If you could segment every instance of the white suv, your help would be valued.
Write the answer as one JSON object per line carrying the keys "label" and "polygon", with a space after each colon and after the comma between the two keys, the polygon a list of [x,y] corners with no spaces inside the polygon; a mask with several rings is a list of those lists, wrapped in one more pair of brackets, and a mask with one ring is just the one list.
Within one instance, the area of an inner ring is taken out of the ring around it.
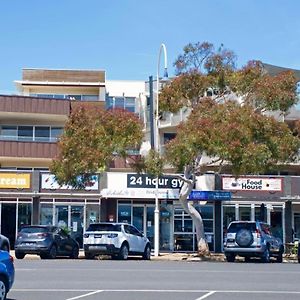
{"label": "white suv", "polygon": [[89,226],[84,235],[84,250],[86,259],[91,259],[98,255],[102,254],[111,255],[113,259],[116,257],[123,260],[127,259],[129,254],[136,255],[142,255],[143,259],[149,260],[151,255],[151,246],[149,240],[135,227],[125,223],[94,223]]}

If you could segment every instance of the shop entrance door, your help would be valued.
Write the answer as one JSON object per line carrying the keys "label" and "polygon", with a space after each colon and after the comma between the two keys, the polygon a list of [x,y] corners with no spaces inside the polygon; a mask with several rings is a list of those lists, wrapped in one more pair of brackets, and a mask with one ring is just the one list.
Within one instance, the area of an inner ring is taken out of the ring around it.
{"label": "shop entrance door", "polygon": [[154,206],[152,205],[134,205],[132,208],[132,213],[133,217],[132,224],[144,234],[149,240],[153,248],[154,242]]}
{"label": "shop entrance door", "polygon": [[9,240],[10,241],[11,249],[14,249],[14,245],[16,236],[16,204],[12,203],[2,203],[1,206],[1,234],[5,235]]}

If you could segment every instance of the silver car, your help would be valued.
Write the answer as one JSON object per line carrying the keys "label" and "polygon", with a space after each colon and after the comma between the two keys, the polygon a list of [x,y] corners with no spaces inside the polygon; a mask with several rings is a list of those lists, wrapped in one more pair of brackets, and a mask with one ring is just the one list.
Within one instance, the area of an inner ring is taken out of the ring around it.
{"label": "silver car", "polygon": [[260,257],[263,262],[269,262],[271,256],[276,257],[278,262],[282,262],[282,258],[284,250],[283,244],[280,238],[277,238],[272,235],[272,231],[269,225],[266,223],[256,221],[234,221],[229,224],[225,238],[224,245],[224,250],[226,258],[228,262],[234,262],[235,258],[237,255],[245,257],[245,261],[249,261],[251,257]]}
{"label": "silver car", "polygon": [[151,246],[149,240],[134,226],[124,223],[94,223],[89,226],[84,235],[84,250],[86,259],[91,259],[98,255],[103,254],[112,256],[112,258],[118,258],[123,260],[127,259],[129,255],[141,255],[144,259],[149,260],[151,255]]}

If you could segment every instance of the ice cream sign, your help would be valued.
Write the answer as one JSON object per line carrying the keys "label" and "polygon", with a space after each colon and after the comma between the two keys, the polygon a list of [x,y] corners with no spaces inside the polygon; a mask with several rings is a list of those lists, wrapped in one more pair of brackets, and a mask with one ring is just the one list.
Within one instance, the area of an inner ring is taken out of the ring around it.
{"label": "ice cream sign", "polygon": [[263,178],[247,177],[239,178],[227,177],[223,177],[222,180],[222,184],[223,190],[240,191],[266,191],[281,192],[282,190],[282,178]]}

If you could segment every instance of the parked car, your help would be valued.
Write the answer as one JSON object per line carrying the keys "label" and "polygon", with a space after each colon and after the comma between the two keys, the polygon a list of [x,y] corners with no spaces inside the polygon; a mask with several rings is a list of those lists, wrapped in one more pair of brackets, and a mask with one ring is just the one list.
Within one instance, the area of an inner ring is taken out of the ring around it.
{"label": "parked car", "polygon": [[84,235],[84,250],[86,259],[91,259],[98,255],[104,254],[113,256],[111,258],[118,258],[123,260],[127,259],[129,255],[141,255],[145,260],[149,260],[151,255],[151,248],[150,241],[134,226],[124,223],[94,223],[89,226]]}
{"label": "parked car", "polygon": [[0,300],[2,300],[6,299],[7,294],[11,288],[14,282],[15,273],[13,257],[6,251],[0,250]]}
{"label": "parked car", "polygon": [[10,244],[9,239],[5,236],[1,234],[0,235],[0,250],[6,251],[9,252],[10,250]]}
{"label": "parked car", "polygon": [[72,238],[70,236],[66,231],[61,228],[54,226],[30,225],[21,228],[18,234],[15,245],[15,255],[17,259],[23,259],[26,254],[35,254],[40,255],[41,259],[49,258],[53,259],[57,256],[67,256],[71,258],[78,258],[79,250],[79,246],[77,242]]}
{"label": "parked car", "polygon": [[283,244],[280,238],[277,238],[273,236],[269,225],[265,223],[256,221],[234,221],[229,224],[225,238],[224,245],[224,250],[226,258],[228,262],[234,262],[235,258],[238,255],[244,257],[246,262],[252,257],[259,257],[265,262],[269,262],[271,256],[276,257],[278,262],[282,262],[282,258],[284,250]]}

